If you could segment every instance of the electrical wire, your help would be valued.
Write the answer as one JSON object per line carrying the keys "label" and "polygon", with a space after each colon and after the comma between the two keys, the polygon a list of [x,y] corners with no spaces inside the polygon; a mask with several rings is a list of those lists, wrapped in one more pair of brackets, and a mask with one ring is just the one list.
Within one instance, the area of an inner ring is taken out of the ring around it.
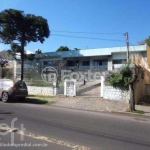
{"label": "electrical wire", "polygon": [[50,30],[53,32],[59,32],[72,33],[78,33],[91,34],[125,34],[123,33],[106,33],[92,32],[80,32],[68,31],[54,30]]}
{"label": "electrical wire", "polygon": [[113,41],[124,42],[124,40],[111,39],[107,39],[97,38],[86,37],[74,36],[64,35],[56,34],[52,34],[50,35],[58,36],[69,37],[74,38],[78,38],[87,39],[98,40],[109,41]]}

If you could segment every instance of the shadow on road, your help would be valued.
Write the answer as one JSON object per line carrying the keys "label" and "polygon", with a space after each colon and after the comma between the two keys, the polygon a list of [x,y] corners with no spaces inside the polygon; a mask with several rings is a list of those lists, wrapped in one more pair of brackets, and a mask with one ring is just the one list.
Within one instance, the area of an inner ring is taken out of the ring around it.
{"label": "shadow on road", "polygon": [[35,98],[27,98],[24,100],[23,101],[20,97],[20,99],[14,99],[9,101],[9,103],[20,103],[33,104],[46,104],[49,102],[46,100],[42,100]]}
{"label": "shadow on road", "polygon": [[10,115],[8,114],[12,114],[14,113],[10,112],[4,110],[0,110],[0,115],[3,114]]}
{"label": "shadow on road", "polygon": [[[6,115],[10,115],[14,113],[8,111],[2,110],[0,110],[0,116],[2,117],[2,115],[5,116]],[[5,118],[4,118],[0,118],[0,122],[1,120],[5,120]]]}

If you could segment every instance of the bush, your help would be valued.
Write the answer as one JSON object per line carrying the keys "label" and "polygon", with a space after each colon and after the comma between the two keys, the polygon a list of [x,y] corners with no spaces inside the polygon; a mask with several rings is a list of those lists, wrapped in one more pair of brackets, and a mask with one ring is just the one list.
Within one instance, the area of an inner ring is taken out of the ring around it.
{"label": "bush", "polygon": [[130,66],[128,65],[124,66],[126,67],[120,68],[120,69],[119,73],[115,73],[111,74],[109,78],[108,79],[109,84],[115,87],[128,87],[129,83],[129,82],[131,79],[132,72]]}

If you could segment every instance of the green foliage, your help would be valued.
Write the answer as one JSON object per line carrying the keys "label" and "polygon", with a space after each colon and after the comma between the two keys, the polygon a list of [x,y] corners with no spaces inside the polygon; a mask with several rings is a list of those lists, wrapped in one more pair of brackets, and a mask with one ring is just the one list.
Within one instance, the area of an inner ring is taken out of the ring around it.
{"label": "green foliage", "polygon": [[28,61],[33,61],[35,58],[35,54],[28,54],[26,59],[30,60]]}
{"label": "green foliage", "polygon": [[23,79],[23,70],[24,52],[24,47],[30,42],[35,42],[39,41],[42,43],[44,42],[45,38],[48,38],[50,34],[50,31],[48,25],[47,20],[40,16],[36,16],[32,14],[24,14],[24,12],[19,10],[11,9],[7,9],[1,12],[0,13],[0,39],[3,43],[7,44],[11,44],[11,47],[14,52],[20,52],[22,61],[21,78],[22,81]]}
{"label": "green foliage", "polygon": [[15,43],[11,43],[11,46],[12,52],[17,53],[21,53],[21,46],[19,46],[19,45]]}
{"label": "green foliage", "polygon": [[146,44],[150,46],[150,35],[146,40]]}
{"label": "green foliage", "polygon": [[143,41],[139,41],[138,44],[139,45],[145,45],[146,41],[147,40],[141,40]]}
{"label": "green foliage", "polygon": [[126,112],[130,112],[140,114],[144,114],[146,113],[142,110],[137,110],[133,111],[130,110]]}
{"label": "green foliage", "polygon": [[38,49],[34,52],[37,54],[41,54],[42,52],[42,50]]}
{"label": "green foliage", "polygon": [[42,44],[44,41],[46,36],[47,39],[50,33],[49,28],[47,22],[48,21],[40,16],[36,16],[32,14],[27,14],[25,15],[23,11],[12,9],[6,9],[0,13],[0,27],[1,25],[0,32],[0,36],[5,44],[10,44],[16,40],[21,42],[24,41],[25,43],[25,45],[30,42],[32,41],[35,42],[40,41]]}
{"label": "green foliage", "polygon": [[134,113],[142,114],[146,113],[144,111],[140,110],[135,110]]}
{"label": "green foliage", "polygon": [[74,48],[74,50],[81,50],[78,48]]}
{"label": "green foliage", "polygon": [[131,81],[131,77],[132,73],[130,68],[129,65],[126,65],[126,66],[120,69],[119,73],[115,73],[111,74],[109,78],[108,79],[109,84],[115,87],[127,87],[129,84],[130,79]]}
{"label": "green foliage", "polygon": [[70,49],[66,46],[61,46],[55,51],[58,52],[65,51],[69,51]]}
{"label": "green foliage", "polygon": [[127,65],[121,68],[120,73],[121,75],[122,73],[123,77],[131,77],[132,73],[131,69],[128,63]]}

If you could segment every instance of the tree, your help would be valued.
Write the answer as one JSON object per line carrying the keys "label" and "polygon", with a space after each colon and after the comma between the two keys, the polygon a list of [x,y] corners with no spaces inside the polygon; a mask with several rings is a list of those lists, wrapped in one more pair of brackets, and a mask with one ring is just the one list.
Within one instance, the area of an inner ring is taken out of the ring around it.
{"label": "tree", "polygon": [[57,52],[66,51],[70,51],[70,49],[66,46],[61,46],[55,51]]}
{"label": "tree", "polygon": [[37,54],[41,54],[42,52],[42,50],[38,49],[34,52]]}
{"label": "tree", "polygon": [[139,41],[138,44],[139,45],[145,45],[146,41],[147,40],[141,40],[143,41]]}
{"label": "tree", "polygon": [[44,42],[45,38],[48,38],[50,34],[49,26],[48,25],[47,20],[40,16],[36,16],[32,14],[24,14],[24,12],[19,10],[11,9],[7,9],[1,12],[0,13],[0,41],[1,41],[5,44],[11,44],[11,47],[14,52],[19,52],[21,55],[21,80],[23,80],[24,61],[24,48],[27,44],[31,42],[35,42],[39,41],[42,43]]}
{"label": "tree", "polygon": [[74,50],[81,50],[78,48],[74,48]]}
{"label": "tree", "polygon": [[150,46],[150,35],[148,38],[139,42],[138,41],[138,45],[145,45],[146,44]]}
{"label": "tree", "polygon": [[146,44],[150,46],[150,35],[146,40]]}

